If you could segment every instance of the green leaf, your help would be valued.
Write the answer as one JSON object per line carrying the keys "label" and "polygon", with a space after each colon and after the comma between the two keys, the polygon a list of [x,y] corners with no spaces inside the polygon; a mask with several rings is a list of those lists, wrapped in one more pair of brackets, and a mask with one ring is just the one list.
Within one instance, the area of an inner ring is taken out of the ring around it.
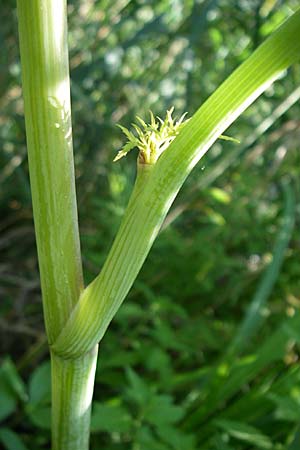
{"label": "green leaf", "polygon": [[133,141],[137,140],[137,139],[133,133],[131,132],[125,127],[119,124],[116,125],[122,130],[122,131],[131,142],[131,140]]}
{"label": "green leaf", "polygon": [[46,406],[40,405],[34,406],[29,404],[26,408],[26,412],[29,418],[34,425],[40,428],[49,430],[50,428],[51,430],[51,408],[50,406]]}
{"label": "green leaf", "polygon": [[299,450],[300,446],[300,427],[298,427],[295,433],[293,440],[289,446],[287,450]]}
{"label": "green leaf", "polygon": [[238,440],[246,442],[250,444],[254,444],[257,447],[263,449],[268,449],[272,448],[272,443],[270,439],[255,428],[240,422],[233,421],[227,420],[219,419],[214,421],[215,425],[225,431],[231,436]]}
{"label": "green leaf", "polygon": [[162,425],[155,429],[157,434],[162,440],[162,441],[168,444],[175,450],[195,450],[195,436],[190,434],[186,434],[180,430],[172,426]]}
{"label": "green leaf", "polygon": [[118,160],[127,155],[127,153],[131,150],[136,147],[136,144],[131,142],[127,142],[124,146],[117,154],[113,161],[114,162],[118,161]]}
{"label": "green leaf", "polygon": [[212,445],[210,448],[214,450],[236,450],[226,442],[225,441],[223,433],[222,435],[217,434],[217,435],[214,436],[212,440]]}
{"label": "green leaf", "polygon": [[148,450],[170,450],[169,446],[168,446],[163,443],[155,436],[153,432],[150,427],[145,426],[143,426],[138,429],[136,434],[135,441],[139,444],[138,448]]}
{"label": "green leaf", "polygon": [[240,390],[248,383],[256,377],[263,369],[268,367],[273,362],[280,360],[285,357],[287,345],[290,340],[290,336],[297,332],[300,326],[300,313],[296,312],[295,316],[291,318],[285,318],[280,325],[277,330],[262,343],[255,354],[240,359],[232,363],[224,361],[220,363],[218,367],[210,375],[202,388],[201,397],[195,401],[197,408],[189,417],[186,424],[189,429],[212,414],[217,408]]}
{"label": "green leaf", "polygon": [[276,406],[275,413],[274,411],[275,416],[278,420],[289,421],[297,423],[299,422],[300,412],[300,402],[293,398],[287,396],[283,397],[272,393],[267,394],[267,398],[273,401]]}
{"label": "green leaf", "polygon": [[48,361],[37,367],[30,378],[29,383],[29,402],[32,404],[38,404],[47,402],[51,401],[51,369],[50,362]]}
{"label": "green leaf", "polygon": [[[145,130],[149,127],[148,126],[143,119],[138,116],[136,116],[136,118],[140,123]],[[152,116],[150,111],[151,121],[152,122],[154,115],[153,117],[153,113]],[[132,125],[134,125],[133,123]]]}
{"label": "green leaf", "polygon": [[126,376],[129,382],[130,386],[127,390],[127,395],[135,402],[141,406],[147,405],[149,401],[153,395],[153,393],[148,386],[138,374],[131,368],[126,368]]}
{"label": "green leaf", "polygon": [[2,427],[4,428],[0,428],[0,441],[3,445],[5,450],[28,450],[28,447],[26,447],[18,435],[14,432],[8,428]]}
{"label": "green leaf", "polygon": [[28,399],[26,388],[21,378],[18,373],[16,368],[14,364],[10,358],[6,358],[3,362],[0,369],[0,420],[4,419],[14,412],[16,408],[18,400],[25,401]]}
{"label": "green leaf", "polygon": [[36,368],[29,381],[29,401],[26,407],[26,413],[34,425],[44,429],[50,429],[51,425],[51,405],[50,407],[51,399],[51,368],[50,363],[48,360]]}
{"label": "green leaf", "polygon": [[18,373],[16,366],[10,358],[6,358],[3,362],[2,367],[1,365],[1,370],[5,376],[10,385],[12,389],[17,395],[20,400],[24,401],[24,402],[28,400],[28,395],[26,389],[26,387],[22,379]]}
{"label": "green leaf", "polygon": [[171,396],[163,395],[154,395],[150,400],[144,412],[144,419],[153,425],[159,427],[162,425],[173,424],[179,421],[183,417],[184,413],[184,409],[180,406],[174,405],[173,400]]}
{"label": "green leaf", "polygon": [[105,404],[97,402],[94,402],[93,406],[91,422],[91,431],[94,432],[105,431],[110,433],[115,432],[121,433],[130,431],[132,420],[128,412],[125,408],[118,404]]}
{"label": "green leaf", "polygon": [[16,408],[18,397],[16,393],[12,388],[6,373],[1,366],[0,373],[0,400],[1,398],[0,405],[0,420],[3,420],[11,414],[13,413]]}

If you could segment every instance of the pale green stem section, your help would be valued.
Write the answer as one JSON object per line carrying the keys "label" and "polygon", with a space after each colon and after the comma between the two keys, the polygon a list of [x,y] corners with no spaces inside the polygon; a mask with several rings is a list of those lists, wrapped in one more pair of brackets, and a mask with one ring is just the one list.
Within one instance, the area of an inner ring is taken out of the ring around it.
{"label": "pale green stem section", "polygon": [[54,354],[51,354],[52,377],[52,402],[55,406],[57,410],[53,416],[52,429],[52,450],[87,450],[89,446],[90,415],[98,348],[96,346],[93,350],[75,360],[63,359]]}
{"label": "pale green stem section", "polygon": [[83,288],[75,188],[72,142],[69,75],[67,39],[66,0],[17,0],[20,48],[21,55],[23,90],[30,175],[34,217],[43,299],[45,321],[49,343],[53,342],[66,322]]}
{"label": "pale green stem section", "polygon": [[192,169],[222,132],[288,67],[300,57],[300,10],[290,18],[237,69],[204,104],[187,124],[154,166],[136,201],[129,204],[119,231],[110,253],[100,274],[85,290],[64,329],[54,344],[53,349],[61,355],[72,356],[80,355],[101,339],[106,329],[128,292],[149,251],[169,208],[182,184]]}
{"label": "pale green stem section", "polygon": [[[17,0],[25,114],[30,176],[34,217],[42,290],[45,321],[49,343],[53,342],[67,321],[83,289],[73,163],[67,33],[66,0]],[[52,353],[52,449],[57,450],[88,450],[90,411],[98,347],[90,346],[93,350],[73,360],[65,360]]]}
{"label": "pale green stem section", "polygon": [[[118,299],[120,284],[127,283],[128,278],[132,273],[132,265],[141,260],[143,253],[139,253],[145,244],[149,243],[148,236],[143,234],[140,224],[137,228],[135,227],[137,216],[140,210],[141,201],[144,202],[144,190],[153,171],[154,166],[149,164],[138,164],[137,178],[135,184],[126,212],[115,240],[100,275],[101,279],[101,296],[106,299],[110,299],[110,301],[101,302],[101,305],[97,304],[101,309],[100,314],[102,322],[102,326],[106,329],[112,317],[115,314],[116,304],[113,299]],[[68,351],[63,354],[67,357],[78,357],[81,353],[81,345],[78,341],[78,352],[72,348],[70,354]],[[91,307],[90,313],[94,320],[94,324],[98,324],[99,317],[94,315],[99,313],[98,308],[93,308],[97,305],[94,303]],[[94,283],[97,283],[97,279],[90,285],[88,289],[93,289]],[[143,222],[144,227],[147,228],[147,218]],[[127,253],[128,243],[130,246],[130,254]],[[119,258],[124,255],[124,260]],[[93,327],[93,323],[88,324]],[[57,354],[57,348],[54,349]]]}
{"label": "pale green stem section", "polygon": [[187,201],[179,205],[168,214],[163,224],[163,229],[165,229],[179,217],[190,205],[194,200],[200,190],[209,186],[216,181],[216,179],[222,175],[225,171],[228,168],[235,163],[239,162],[239,158],[246,151],[281,117],[300,99],[300,87],[297,87],[287,98],[283,100],[277,108],[264,120],[255,128],[251,134],[247,136],[240,146],[235,146],[235,148],[227,154],[225,153],[223,158],[215,163],[213,165],[207,172],[203,174],[193,186],[186,196]]}

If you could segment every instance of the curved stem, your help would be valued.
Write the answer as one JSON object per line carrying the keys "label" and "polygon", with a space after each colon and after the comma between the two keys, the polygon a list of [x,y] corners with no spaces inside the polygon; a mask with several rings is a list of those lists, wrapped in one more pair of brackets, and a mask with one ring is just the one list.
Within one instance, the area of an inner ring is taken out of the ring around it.
{"label": "curved stem", "polygon": [[75,357],[85,352],[101,339],[108,325],[130,289],[148,253],[164,219],[175,197],[186,178],[196,164],[225,129],[290,65],[299,59],[300,49],[300,9],[268,39],[229,77],[199,109],[156,163],[135,202],[131,201],[127,209],[121,226],[111,250],[101,272],[91,284],[84,291],[69,320],[51,348],[59,354],[69,357]]}
{"label": "curved stem", "polygon": [[[99,276],[94,280],[84,292],[85,296],[94,295],[94,289],[100,290],[99,295],[99,302],[95,302],[91,303],[90,316],[96,320],[99,316],[99,307],[101,320],[95,322],[101,331],[101,337],[103,336],[112,318],[118,309],[123,298],[124,292],[128,290],[128,282],[133,275],[135,278],[140,268],[140,262],[145,254],[145,246],[148,252],[156,235],[153,231],[153,223],[148,221],[147,217],[139,215],[151,208],[151,201],[148,205],[143,204],[145,200],[144,196],[145,188],[149,182],[155,166],[148,164],[140,164],[138,167],[137,177],[133,191],[124,217],[114,242],[100,274],[101,283],[99,285]],[[69,358],[76,358],[90,348],[86,340],[84,335],[80,334],[79,340],[72,336],[70,346],[64,351],[62,356]],[[51,348],[56,354],[60,354],[60,349],[54,344]],[[88,327],[94,327],[89,318],[88,320]],[[71,321],[74,313],[80,312],[76,309],[71,316]],[[80,303],[81,307],[83,298],[81,296]],[[87,339],[89,339],[90,334],[86,328],[88,335]],[[81,320],[88,319],[85,315]],[[142,207],[147,206],[147,210]],[[148,234],[152,234],[152,239]],[[66,338],[61,336],[62,340]],[[70,338],[68,335],[68,344]]]}

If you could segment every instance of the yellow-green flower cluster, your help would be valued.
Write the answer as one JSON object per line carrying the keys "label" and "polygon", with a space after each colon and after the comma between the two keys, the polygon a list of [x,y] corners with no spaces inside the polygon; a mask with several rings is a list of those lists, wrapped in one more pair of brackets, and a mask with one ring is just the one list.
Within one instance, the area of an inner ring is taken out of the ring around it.
{"label": "yellow-green flower cluster", "polygon": [[185,120],[186,113],[181,116],[177,121],[172,118],[174,107],[172,107],[166,114],[164,121],[159,117],[155,118],[152,112],[150,110],[150,124],[146,124],[140,117],[136,117],[138,124],[132,123],[132,126],[136,133],[131,132],[126,128],[120,125],[118,125],[129,140],[126,143],[114,159],[115,162],[124,156],[131,150],[136,147],[139,149],[139,162],[143,164],[154,164],[162,153],[170,144],[173,141],[187,121]]}

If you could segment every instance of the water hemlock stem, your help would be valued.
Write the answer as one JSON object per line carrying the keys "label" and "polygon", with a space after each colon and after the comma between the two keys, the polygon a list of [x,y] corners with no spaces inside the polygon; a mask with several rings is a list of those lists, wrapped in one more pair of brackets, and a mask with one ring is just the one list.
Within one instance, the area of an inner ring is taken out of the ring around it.
{"label": "water hemlock stem", "polygon": [[98,346],[95,346],[92,350],[81,357],[74,360],[63,359],[51,352],[52,382],[52,403],[56,410],[52,420],[52,450],[85,450],[89,448],[90,421],[92,399],[97,358]]}
{"label": "water hemlock stem", "polygon": [[17,0],[23,93],[30,178],[42,292],[45,323],[50,344],[54,341],[67,320],[83,289],[83,283],[79,239],[75,188],[71,122],[70,89],[67,40],[67,13],[65,0]]}
{"label": "water hemlock stem", "polygon": [[[62,330],[77,302],[83,289],[83,282],[79,240],[75,186],[72,141],[69,73],[67,38],[67,7],[66,0],[18,0],[17,4],[24,104],[29,165],[35,227],[42,292],[45,323],[49,344],[53,343]],[[88,352],[84,352],[78,358],[66,360],[51,352],[52,384],[52,450],[88,450],[90,411],[97,355],[97,345]]]}

